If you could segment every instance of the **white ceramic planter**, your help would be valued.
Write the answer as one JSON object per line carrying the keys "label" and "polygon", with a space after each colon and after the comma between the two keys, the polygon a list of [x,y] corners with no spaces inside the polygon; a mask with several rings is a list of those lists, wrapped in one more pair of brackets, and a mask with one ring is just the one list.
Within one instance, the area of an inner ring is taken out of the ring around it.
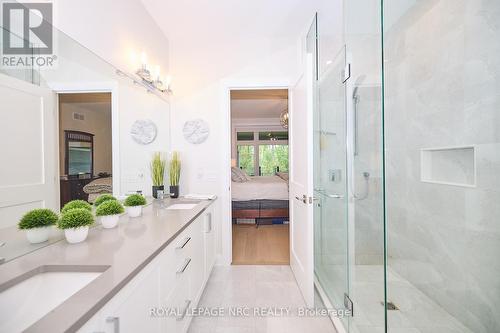
{"label": "white ceramic planter", "polygon": [[130,218],[131,217],[138,217],[142,215],[142,206],[131,206],[127,207],[127,212]]}
{"label": "white ceramic planter", "polygon": [[119,219],[119,214],[114,214],[116,215],[112,215],[102,216],[100,217],[102,226],[108,229],[116,227],[118,223]]}
{"label": "white ceramic planter", "polygon": [[41,243],[47,241],[49,237],[51,227],[50,226],[46,227],[40,227],[26,230],[26,235],[29,242],[33,244]]}
{"label": "white ceramic planter", "polygon": [[84,226],[82,227],[66,229],[64,231],[66,239],[69,243],[79,243],[83,241],[87,238],[88,234],[89,228],[88,226]]}

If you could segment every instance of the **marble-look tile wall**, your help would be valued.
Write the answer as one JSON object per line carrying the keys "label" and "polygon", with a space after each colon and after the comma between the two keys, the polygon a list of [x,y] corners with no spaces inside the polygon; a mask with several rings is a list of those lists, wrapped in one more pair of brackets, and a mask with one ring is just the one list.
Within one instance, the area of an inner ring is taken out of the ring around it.
{"label": "marble-look tile wall", "polygon": [[[385,20],[394,24],[385,28],[385,102],[387,202],[388,256],[390,267],[410,282],[474,332],[500,332],[500,282],[500,174],[500,0],[424,0],[416,2],[403,14],[390,11],[401,0],[386,0],[384,7]],[[476,187],[466,187],[426,183],[420,181],[420,148],[474,145],[476,152]]]}
{"label": "marble-look tile wall", "polygon": [[[354,183],[353,190],[358,199],[354,201],[355,207],[354,225],[355,239],[355,265],[383,265],[384,245],[383,212],[382,159],[381,94],[381,88],[379,84],[365,86],[360,86],[357,91],[358,98],[357,109],[358,124],[357,131],[358,148],[353,163]],[[363,173],[369,173],[368,178],[364,177]]]}

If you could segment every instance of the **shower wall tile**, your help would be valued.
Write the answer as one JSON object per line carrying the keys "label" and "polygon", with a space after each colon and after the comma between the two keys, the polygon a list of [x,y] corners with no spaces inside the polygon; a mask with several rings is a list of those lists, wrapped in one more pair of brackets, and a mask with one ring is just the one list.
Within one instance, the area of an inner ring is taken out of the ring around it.
{"label": "shower wall tile", "polygon": [[[419,2],[385,33],[385,84],[386,166],[388,257],[391,268],[474,332],[484,333],[500,331],[500,319],[497,314],[500,303],[500,213],[500,40],[500,2],[495,0],[431,0]],[[475,144],[477,186],[472,188],[424,183],[420,181],[420,149],[425,148],[454,146]],[[442,332],[464,332],[461,327],[443,327]],[[388,289],[389,298],[398,296],[399,291]],[[386,2],[386,15],[390,15],[391,0]],[[406,297],[407,301],[419,296],[413,294]],[[424,325],[418,331],[429,332]],[[438,316],[428,320],[442,320]]]}
{"label": "shower wall tile", "polygon": [[[382,141],[381,124],[382,120],[381,107],[381,88],[379,84],[374,84],[371,77],[371,82],[367,85],[358,86],[358,103],[357,107],[358,121],[357,133],[358,143],[358,153],[354,158],[354,174],[353,187],[356,195],[367,197],[355,201],[355,228],[354,232],[355,238],[355,264],[360,265],[383,265],[384,251],[383,210],[382,179]],[[368,184],[363,175],[365,171],[369,173]],[[367,48],[373,51],[374,45],[369,45],[365,47],[365,53]],[[361,40],[366,41],[371,40],[365,36]],[[373,44],[373,35],[371,39]]]}

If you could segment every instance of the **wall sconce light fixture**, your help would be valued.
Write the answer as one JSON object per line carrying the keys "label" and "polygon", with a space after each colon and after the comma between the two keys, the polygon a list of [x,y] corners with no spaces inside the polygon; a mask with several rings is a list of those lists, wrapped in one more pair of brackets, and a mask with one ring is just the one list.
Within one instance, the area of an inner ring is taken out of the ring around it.
{"label": "wall sconce light fixture", "polygon": [[136,77],[120,70],[116,71],[118,75],[127,77],[133,80],[134,84],[142,85],[148,92],[153,93],[161,97],[164,97],[164,94],[170,95],[173,93],[171,89],[171,77],[169,76],[162,80],[160,77],[160,65],[155,66],[154,75],[148,68],[147,61],[147,57],[144,51],[141,55],[141,67],[134,73],[138,76]]}
{"label": "wall sconce light fixture", "polygon": [[172,92],[170,87],[170,83],[171,79],[168,77],[162,81],[160,78],[160,65],[155,66],[154,76],[148,68],[147,63],[147,57],[144,51],[141,55],[141,67],[135,73],[141,78],[144,83],[150,87],[155,89],[163,93],[171,94]]}

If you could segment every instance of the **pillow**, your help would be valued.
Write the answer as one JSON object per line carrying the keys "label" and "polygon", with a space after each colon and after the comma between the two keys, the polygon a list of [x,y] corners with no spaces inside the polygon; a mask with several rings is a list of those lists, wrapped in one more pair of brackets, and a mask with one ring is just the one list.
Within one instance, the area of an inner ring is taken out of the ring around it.
{"label": "pillow", "polygon": [[231,178],[233,182],[243,183],[251,180],[249,176],[242,170],[236,167],[232,167],[231,170]]}
{"label": "pillow", "polygon": [[287,182],[289,181],[289,176],[288,172],[276,172],[276,175],[282,179]]}

